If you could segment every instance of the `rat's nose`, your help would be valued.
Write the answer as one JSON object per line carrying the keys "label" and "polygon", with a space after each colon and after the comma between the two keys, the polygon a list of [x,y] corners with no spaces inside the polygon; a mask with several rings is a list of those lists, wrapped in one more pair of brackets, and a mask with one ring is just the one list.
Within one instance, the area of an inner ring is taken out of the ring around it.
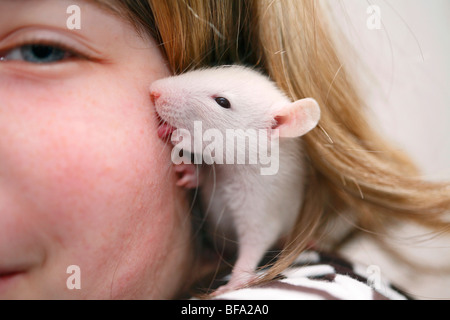
{"label": "rat's nose", "polygon": [[153,104],[155,104],[157,99],[162,95],[158,92],[154,90],[152,90],[150,94],[151,99]]}

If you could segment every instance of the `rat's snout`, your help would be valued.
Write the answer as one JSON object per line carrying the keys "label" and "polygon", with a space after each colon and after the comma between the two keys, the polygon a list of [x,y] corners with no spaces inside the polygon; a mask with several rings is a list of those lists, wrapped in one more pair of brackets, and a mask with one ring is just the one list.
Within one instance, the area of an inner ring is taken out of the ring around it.
{"label": "rat's snout", "polygon": [[[158,99],[159,101],[164,92],[164,87],[162,82],[161,84],[161,80],[156,80],[158,81],[153,82],[150,87],[149,89],[150,93],[150,97],[153,104],[156,106]],[[161,103],[161,101],[158,102]]]}
{"label": "rat's snout", "polygon": [[150,98],[151,98],[153,104],[156,105],[156,101],[161,97],[161,93],[156,90],[151,90],[150,94]]}
{"label": "rat's snout", "polygon": [[174,106],[178,106],[183,105],[185,99],[183,94],[184,90],[181,89],[176,86],[176,83],[167,79],[163,79],[155,82],[150,86],[150,97],[152,102],[155,107],[160,108],[170,108]]}

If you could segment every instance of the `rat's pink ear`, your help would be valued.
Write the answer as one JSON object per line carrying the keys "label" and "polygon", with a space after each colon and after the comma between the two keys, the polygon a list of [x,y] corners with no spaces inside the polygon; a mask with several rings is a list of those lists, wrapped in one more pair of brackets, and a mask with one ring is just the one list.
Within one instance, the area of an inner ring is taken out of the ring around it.
{"label": "rat's pink ear", "polygon": [[273,114],[276,123],[273,127],[273,129],[279,129],[279,137],[300,137],[316,127],[320,119],[320,109],[318,104],[313,98],[305,98],[286,105],[284,105],[277,109]]}

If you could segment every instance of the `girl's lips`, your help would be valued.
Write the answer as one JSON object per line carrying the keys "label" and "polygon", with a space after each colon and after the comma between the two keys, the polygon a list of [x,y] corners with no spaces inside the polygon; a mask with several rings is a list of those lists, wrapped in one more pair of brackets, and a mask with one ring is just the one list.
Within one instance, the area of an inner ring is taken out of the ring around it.
{"label": "girl's lips", "polygon": [[13,272],[9,272],[1,274],[0,275],[0,280],[4,280],[15,276],[23,272],[18,271],[15,271]]}
{"label": "girl's lips", "polygon": [[25,273],[22,271],[14,271],[12,272],[0,273],[0,297],[3,293],[7,292],[8,289],[14,285],[14,283]]}

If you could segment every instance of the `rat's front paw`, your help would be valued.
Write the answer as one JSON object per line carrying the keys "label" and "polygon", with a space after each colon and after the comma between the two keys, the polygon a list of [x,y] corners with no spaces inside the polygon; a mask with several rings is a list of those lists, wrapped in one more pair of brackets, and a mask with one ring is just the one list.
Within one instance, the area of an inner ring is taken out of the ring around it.
{"label": "rat's front paw", "polygon": [[199,185],[199,170],[195,164],[187,164],[181,163],[183,164],[175,165],[174,167],[177,174],[179,178],[176,184],[178,186],[190,189],[197,188]]}

